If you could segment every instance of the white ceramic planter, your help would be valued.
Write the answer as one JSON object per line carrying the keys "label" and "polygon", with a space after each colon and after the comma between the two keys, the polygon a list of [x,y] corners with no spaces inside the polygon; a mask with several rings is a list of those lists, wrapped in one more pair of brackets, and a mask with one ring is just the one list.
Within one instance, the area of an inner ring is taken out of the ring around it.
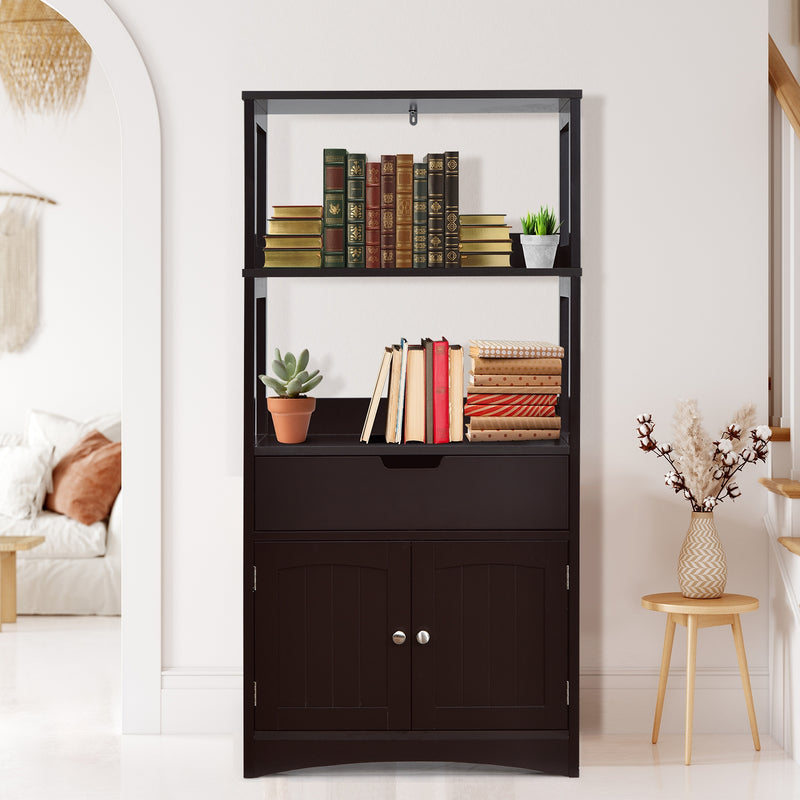
{"label": "white ceramic planter", "polygon": [[525,260],[526,268],[549,269],[553,267],[560,236],[559,234],[547,235],[528,235],[522,234],[520,238]]}

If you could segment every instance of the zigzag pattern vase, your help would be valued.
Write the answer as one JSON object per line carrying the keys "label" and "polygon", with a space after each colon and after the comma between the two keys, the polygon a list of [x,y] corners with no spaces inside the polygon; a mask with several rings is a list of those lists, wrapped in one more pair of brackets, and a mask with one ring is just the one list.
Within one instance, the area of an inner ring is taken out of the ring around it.
{"label": "zigzag pattern vase", "polygon": [[678,565],[678,576],[680,588],[684,597],[708,599],[717,598],[723,594],[727,579],[727,565],[725,555],[716,531],[712,512],[692,512],[690,525],[680,551]]}

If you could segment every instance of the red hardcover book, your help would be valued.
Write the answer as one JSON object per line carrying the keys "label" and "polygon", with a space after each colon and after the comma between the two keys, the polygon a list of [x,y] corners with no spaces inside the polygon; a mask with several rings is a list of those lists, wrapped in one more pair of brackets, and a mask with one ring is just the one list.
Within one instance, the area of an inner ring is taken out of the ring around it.
{"label": "red hardcover book", "polygon": [[381,155],[381,268],[396,268],[395,256],[396,252],[396,220],[395,216],[396,210],[396,155]]}
{"label": "red hardcover book", "polygon": [[367,268],[381,268],[381,166],[380,162],[366,162],[366,191],[365,260]]}
{"label": "red hardcover book", "polygon": [[433,392],[433,427],[434,443],[448,443],[450,439],[449,396],[449,342],[443,338],[433,342],[432,372]]}

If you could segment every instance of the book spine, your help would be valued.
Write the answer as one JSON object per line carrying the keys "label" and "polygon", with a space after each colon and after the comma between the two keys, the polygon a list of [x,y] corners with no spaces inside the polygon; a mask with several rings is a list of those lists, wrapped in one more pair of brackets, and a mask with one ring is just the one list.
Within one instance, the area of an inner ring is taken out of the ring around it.
{"label": "book spine", "polygon": [[427,227],[428,205],[428,173],[427,166],[423,161],[413,164],[413,210],[412,221],[413,225],[412,232],[412,264],[414,268],[427,268],[428,261]]}
{"label": "book spine", "polygon": [[464,408],[465,415],[474,416],[515,417],[556,417],[555,406],[521,405],[474,405],[468,401]]}
{"label": "book spine", "polygon": [[449,344],[445,338],[441,340],[433,342],[433,425],[434,443],[446,443],[450,441],[449,394]]}
{"label": "book spine", "polygon": [[430,444],[434,442],[433,421],[433,340],[429,338],[422,338],[422,344],[424,349],[425,367],[425,399],[426,405],[425,409],[426,431],[425,442]]}
{"label": "book spine", "polygon": [[365,267],[370,268],[380,268],[381,263],[381,162],[366,162],[366,208],[365,241]]}
{"label": "book spine", "polygon": [[340,268],[345,266],[344,233],[345,202],[344,198],[346,150],[337,148],[324,148],[323,156],[323,266],[327,268]]}
{"label": "book spine", "polygon": [[461,259],[459,246],[460,240],[459,193],[459,151],[449,151],[444,154],[444,267],[461,267]]}
{"label": "book spine", "polygon": [[395,264],[397,268],[412,268],[413,193],[413,154],[397,154],[396,159],[396,253]]}
{"label": "book spine", "polygon": [[467,432],[468,440],[478,442],[520,440],[558,439],[560,435],[560,431],[555,429],[551,430],[542,429],[518,430],[497,430],[473,429],[470,427]]}
{"label": "book spine", "polygon": [[463,380],[464,376],[463,351],[461,345],[451,345],[449,351],[449,385],[450,407],[450,441],[455,442],[463,441],[464,435],[464,389]]}
{"label": "book spine", "polygon": [[429,153],[426,157],[428,173],[428,264],[430,268],[443,268],[444,250],[444,157],[443,153],[435,154]]}
{"label": "book spine", "polygon": [[348,153],[346,163],[346,219],[345,223],[346,263],[347,268],[365,268],[365,180],[366,158],[365,154]]}
{"label": "book spine", "polygon": [[381,155],[381,268],[393,268],[397,265],[395,259],[396,237],[396,223],[395,219],[396,207],[396,155]]}

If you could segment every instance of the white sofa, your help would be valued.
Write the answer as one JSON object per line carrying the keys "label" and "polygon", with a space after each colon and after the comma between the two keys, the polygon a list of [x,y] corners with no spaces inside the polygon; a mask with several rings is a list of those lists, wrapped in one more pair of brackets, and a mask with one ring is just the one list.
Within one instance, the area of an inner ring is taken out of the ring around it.
{"label": "white sofa", "polygon": [[0,536],[41,535],[46,537],[43,545],[17,553],[17,614],[120,615],[122,493],[120,492],[107,522],[98,522],[88,526],[57,513],[44,510],[31,520],[15,520],[0,516]]}
{"label": "white sofa", "polygon": [[106,416],[82,423],[47,412],[31,411],[25,435],[0,433],[0,536],[45,536],[45,542],[37,547],[17,552],[17,614],[43,614],[118,615],[120,611],[122,492],[117,495],[107,520],[84,524],[68,516],[43,508],[45,493],[52,489],[51,470],[72,447],[90,432],[98,430],[114,443],[121,439],[121,423],[118,415]]}

